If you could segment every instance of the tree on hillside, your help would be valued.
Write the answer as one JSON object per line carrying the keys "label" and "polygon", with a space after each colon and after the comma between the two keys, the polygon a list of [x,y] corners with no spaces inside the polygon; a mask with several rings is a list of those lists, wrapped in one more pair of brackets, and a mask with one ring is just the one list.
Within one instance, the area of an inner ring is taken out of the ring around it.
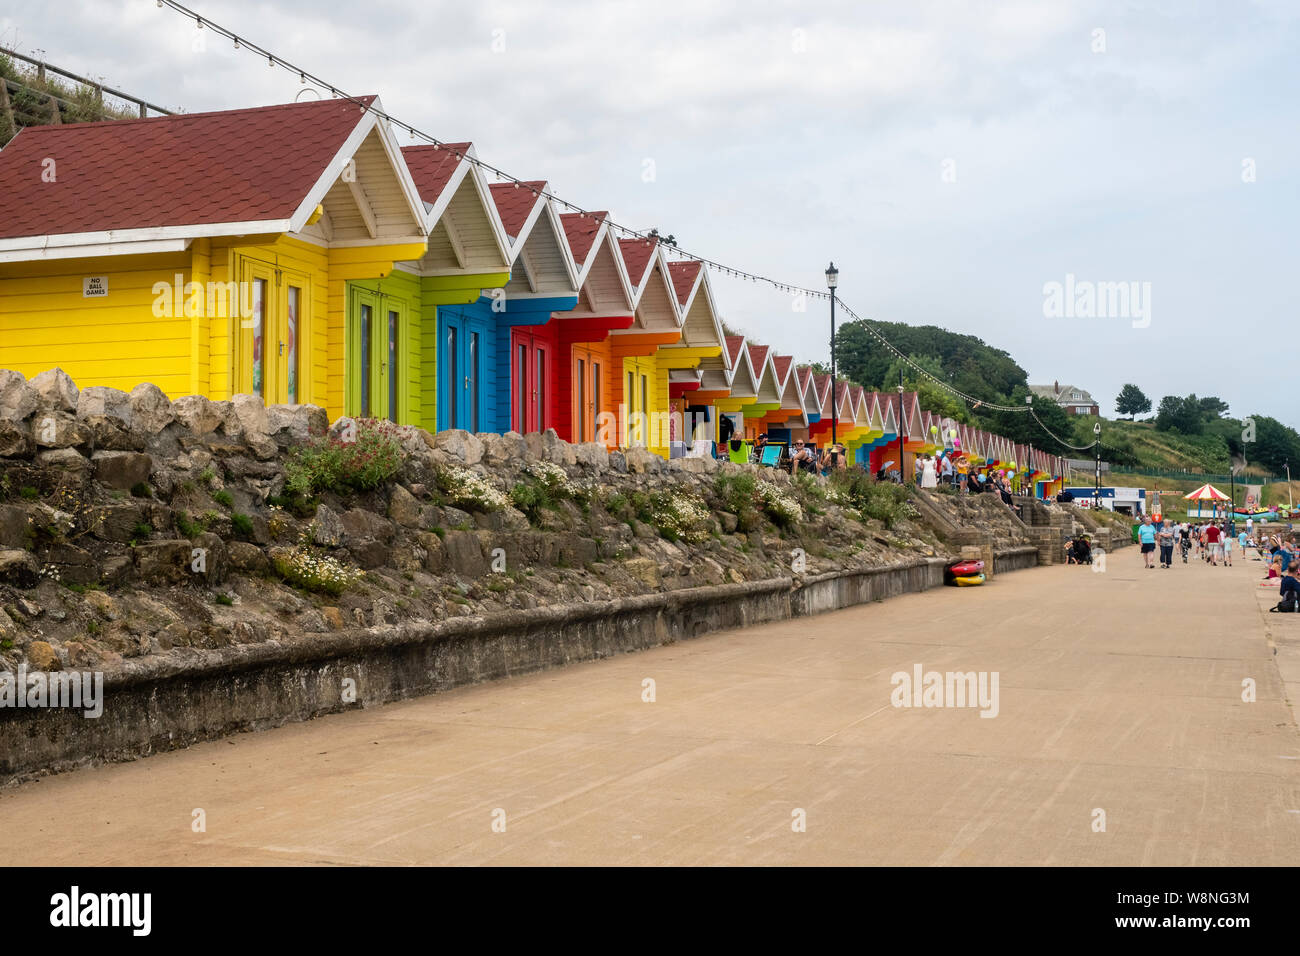
{"label": "tree on hillside", "polygon": [[[911,357],[926,356],[937,360],[942,380],[981,400],[1002,403],[1016,386],[1026,384],[1026,374],[1006,352],[989,346],[977,337],[955,333],[933,326],[911,326],[900,323],[873,322],[872,326],[902,353]],[[889,371],[897,358],[874,337],[862,322],[847,322],[837,332],[837,359],[839,367],[850,379],[872,389],[892,389],[897,387],[897,369],[891,379]]]}
{"label": "tree on hillside", "polygon": [[[916,391],[924,408],[941,416],[965,424],[971,424],[974,419],[964,401],[916,370],[912,365],[901,359],[895,359],[885,371],[880,390],[893,393],[901,381],[907,391]],[[946,381],[947,376],[939,360],[933,356],[918,356],[911,360],[942,381]]]}
{"label": "tree on hillside", "polygon": [[[1300,433],[1271,417],[1262,415],[1251,415],[1245,421],[1247,426],[1254,424],[1254,442],[1245,442],[1244,451],[1247,461],[1265,466],[1276,473],[1281,472],[1285,464],[1290,463],[1293,472],[1298,471],[1297,466],[1300,462]],[[1251,437],[1248,430],[1245,437]]]}
{"label": "tree on hillside", "polygon": [[1116,411],[1121,415],[1127,415],[1131,420],[1136,414],[1149,412],[1152,407],[1152,401],[1134,384],[1125,384],[1122,388],[1116,402]]}
{"label": "tree on hillside", "polygon": [[1176,396],[1166,396],[1162,398],[1157,410],[1156,423],[1157,430],[1166,431],[1174,431],[1186,435],[1201,435],[1205,426],[1200,401],[1194,393],[1184,398]]}
{"label": "tree on hillside", "polygon": [[1203,420],[1211,421],[1222,418],[1229,409],[1229,404],[1214,396],[1209,396],[1198,399],[1198,407]]}

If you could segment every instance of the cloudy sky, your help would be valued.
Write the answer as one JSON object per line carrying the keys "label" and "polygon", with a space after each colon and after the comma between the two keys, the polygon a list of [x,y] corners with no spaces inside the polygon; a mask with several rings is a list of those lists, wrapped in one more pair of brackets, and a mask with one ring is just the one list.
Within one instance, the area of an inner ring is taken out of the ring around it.
{"label": "cloudy sky", "polygon": [[[379,93],[390,113],[445,140],[472,139],[481,157],[521,177],[549,179],[559,195],[639,228],[657,226],[687,249],[789,282],[821,287],[829,258],[841,268],[840,293],[863,316],[968,332],[1010,352],[1036,382],[1056,379],[1088,387],[1109,412],[1120,385],[1133,380],[1155,400],[1166,393],[1218,394],[1239,416],[1259,411],[1300,427],[1296,368],[1300,333],[1294,290],[1299,258],[1300,8],[1289,0],[940,3],[700,0],[678,4],[576,0],[557,2],[193,0],[193,10],[354,94]],[[0,42],[169,107],[193,112],[290,101],[302,91],[299,81],[149,0],[9,0],[0,14]],[[824,303],[796,313],[788,296],[763,286],[715,276],[721,310],[731,325],[804,361],[828,357],[829,321]],[[1089,283],[1136,283],[1144,310],[1096,318],[1046,314],[1044,287],[1069,275],[1079,291]]]}

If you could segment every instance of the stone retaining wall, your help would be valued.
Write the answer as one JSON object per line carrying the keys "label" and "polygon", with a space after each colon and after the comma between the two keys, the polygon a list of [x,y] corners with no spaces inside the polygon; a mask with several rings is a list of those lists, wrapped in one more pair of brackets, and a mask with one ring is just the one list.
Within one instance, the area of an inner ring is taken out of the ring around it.
{"label": "stone retaining wall", "polygon": [[[77,710],[0,710],[0,782],[9,783],[29,777],[105,762],[129,760],[244,731],[267,729],[298,720],[445,691],[460,686],[633,651],[713,632],[830,611],[942,585],[944,561],[924,559],[880,568],[825,573],[800,580],[784,578],[641,595],[608,602],[513,611],[427,623],[322,634],[317,642],[287,646],[264,642],[238,648],[238,656],[208,651],[184,662],[154,657],[130,662],[106,678],[104,716],[87,720]],[[1038,551],[1032,546],[998,553],[1000,573],[1034,565]],[[343,702],[344,680],[355,680],[355,703]]]}

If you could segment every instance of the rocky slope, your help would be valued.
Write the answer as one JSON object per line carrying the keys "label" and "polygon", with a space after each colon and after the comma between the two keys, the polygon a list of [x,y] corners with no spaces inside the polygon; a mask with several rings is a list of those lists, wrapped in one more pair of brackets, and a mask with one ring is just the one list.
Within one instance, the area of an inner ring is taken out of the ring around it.
{"label": "rocky slope", "polygon": [[[192,395],[172,401],[148,384],[127,393],[100,387],[81,389],[57,369],[27,381],[16,372],[0,371],[0,669],[114,668],[126,659],[269,641],[308,641],[326,631],[609,599],[638,593],[889,564],[908,556],[956,554],[943,531],[904,502],[872,498],[815,479],[795,480],[781,472],[695,459],[666,462],[640,448],[614,454],[597,444],[571,445],[547,434],[474,435],[344,420],[331,425],[316,406],[265,406],[252,395],[219,402]],[[990,535],[998,548],[1027,543],[1028,533],[993,497],[964,502],[930,496],[955,521]]]}

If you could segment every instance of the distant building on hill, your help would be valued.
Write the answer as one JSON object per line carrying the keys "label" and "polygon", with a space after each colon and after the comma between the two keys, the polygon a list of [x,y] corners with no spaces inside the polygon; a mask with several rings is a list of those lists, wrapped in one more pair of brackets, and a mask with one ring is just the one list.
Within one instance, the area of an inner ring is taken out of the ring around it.
{"label": "distant building on hill", "polygon": [[1050,385],[1036,385],[1030,384],[1028,388],[1033,396],[1041,398],[1049,398],[1057,402],[1070,414],[1083,415],[1099,415],[1099,406],[1087,390],[1077,386],[1070,385],[1062,386],[1057,380]]}

